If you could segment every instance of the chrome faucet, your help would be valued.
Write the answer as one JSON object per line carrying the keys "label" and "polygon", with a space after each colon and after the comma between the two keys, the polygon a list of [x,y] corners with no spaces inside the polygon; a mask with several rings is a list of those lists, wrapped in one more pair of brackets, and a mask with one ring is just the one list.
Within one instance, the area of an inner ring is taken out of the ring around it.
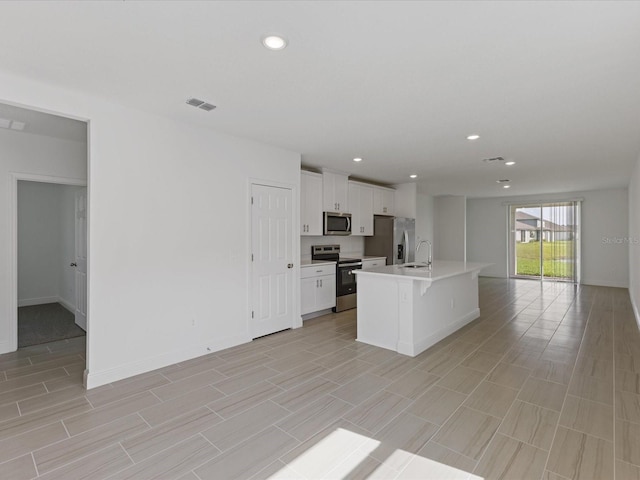
{"label": "chrome faucet", "polygon": [[425,243],[428,244],[429,248],[428,256],[426,264],[430,270],[432,267],[433,262],[432,257],[432,243],[428,240],[421,240],[418,244],[416,248],[416,256],[417,258],[417,254],[420,249],[421,245]]}

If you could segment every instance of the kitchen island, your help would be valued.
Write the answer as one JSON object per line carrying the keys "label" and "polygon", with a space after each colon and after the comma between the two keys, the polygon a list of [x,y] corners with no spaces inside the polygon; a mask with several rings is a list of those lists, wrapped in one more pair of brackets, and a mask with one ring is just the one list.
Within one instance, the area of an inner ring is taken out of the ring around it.
{"label": "kitchen island", "polygon": [[478,317],[480,313],[478,302],[478,272],[490,264],[449,261],[434,261],[432,268],[421,266],[416,268],[400,265],[388,265],[364,271],[357,271],[357,341],[392,350],[411,356],[415,356]]}

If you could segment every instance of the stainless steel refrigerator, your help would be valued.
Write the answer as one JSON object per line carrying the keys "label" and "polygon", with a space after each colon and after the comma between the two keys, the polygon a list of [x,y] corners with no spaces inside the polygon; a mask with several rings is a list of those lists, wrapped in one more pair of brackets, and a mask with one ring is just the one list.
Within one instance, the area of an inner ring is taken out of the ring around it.
{"label": "stainless steel refrigerator", "polygon": [[415,261],[415,219],[411,218],[380,216],[374,216],[374,235],[371,237],[365,237],[365,245],[364,254],[367,256],[385,256],[387,265],[401,264]]}

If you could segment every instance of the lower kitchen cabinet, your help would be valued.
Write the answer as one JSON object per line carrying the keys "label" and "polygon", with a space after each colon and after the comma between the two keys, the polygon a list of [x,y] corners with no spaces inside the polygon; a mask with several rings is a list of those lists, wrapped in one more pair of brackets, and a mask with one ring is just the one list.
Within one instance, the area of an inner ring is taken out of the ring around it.
{"label": "lower kitchen cabinet", "polygon": [[336,281],[335,264],[319,266],[312,265],[301,267],[301,313],[302,315],[330,308],[335,307],[336,303]]}

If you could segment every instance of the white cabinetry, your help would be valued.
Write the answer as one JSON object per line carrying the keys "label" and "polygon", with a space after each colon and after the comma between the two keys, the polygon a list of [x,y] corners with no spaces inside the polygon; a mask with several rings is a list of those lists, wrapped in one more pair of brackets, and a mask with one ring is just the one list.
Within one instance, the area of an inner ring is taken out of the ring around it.
{"label": "white cabinetry", "polygon": [[314,173],[305,171],[301,171],[300,204],[300,233],[302,236],[309,235],[319,236],[323,234],[322,225],[323,220],[322,217],[323,210],[322,201],[323,179],[321,174]]}
{"label": "white cabinetry", "polygon": [[384,215],[393,216],[395,211],[394,204],[394,199],[395,191],[392,189],[381,187],[374,187],[374,215]]}
{"label": "white cabinetry", "polygon": [[379,257],[381,258],[367,259],[363,259],[362,262],[362,270],[366,270],[378,267],[385,266],[386,264],[386,257]]}
{"label": "white cabinetry", "polygon": [[323,202],[323,210],[330,212],[350,213],[348,207],[348,176],[341,174],[327,171],[323,171],[322,178],[323,190],[322,194]]}
{"label": "white cabinetry", "polygon": [[348,182],[349,194],[348,198],[350,211],[352,215],[352,236],[373,236],[373,187],[365,184],[350,181]]}
{"label": "white cabinetry", "polygon": [[320,266],[314,265],[302,266],[300,270],[301,272],[301,313],[302,315],[330,308],[335,307],[336,303],[336,268],[334,264]]}

